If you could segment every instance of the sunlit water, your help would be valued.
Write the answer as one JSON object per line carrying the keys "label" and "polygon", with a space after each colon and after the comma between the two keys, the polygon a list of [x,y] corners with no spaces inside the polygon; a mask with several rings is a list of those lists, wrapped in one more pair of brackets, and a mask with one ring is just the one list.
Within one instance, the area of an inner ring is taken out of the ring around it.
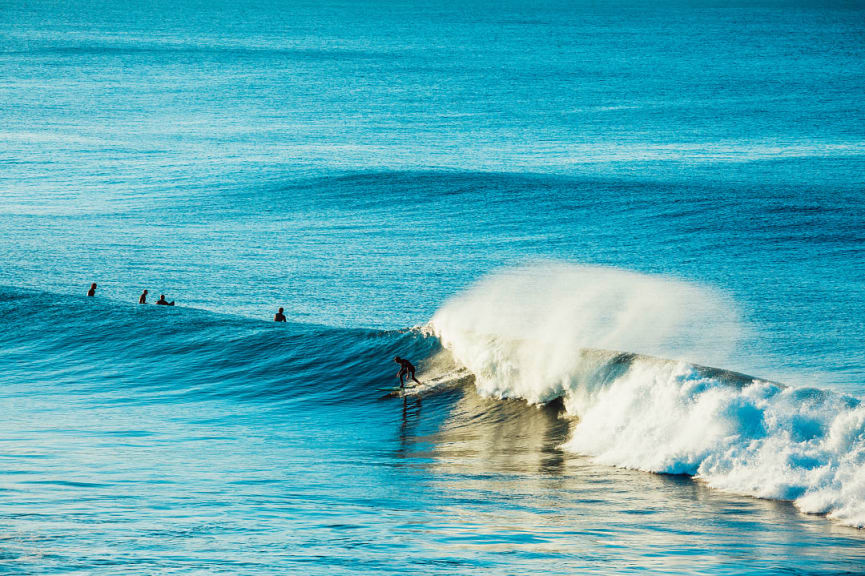
{"label": "sunlit water", "polygon": [[[285,4],[181,3],[3,2],[0,12],[0,571],[13,574],[668,573],[860,573],[865,567],[865,425],[862,320],[865,314],[865,12],[856,2],[831,8],[814,4],[603,6],[586,3]],[[394,383],[395,353],[416,360],[426,386],[404,400],[373,390]],[[134,304],[144,288],[178,302],[174,309]],[[268,322],[279,305],[287,308],[288,325]],[[83,296],[91,281],[99,284],[96,299]]]}

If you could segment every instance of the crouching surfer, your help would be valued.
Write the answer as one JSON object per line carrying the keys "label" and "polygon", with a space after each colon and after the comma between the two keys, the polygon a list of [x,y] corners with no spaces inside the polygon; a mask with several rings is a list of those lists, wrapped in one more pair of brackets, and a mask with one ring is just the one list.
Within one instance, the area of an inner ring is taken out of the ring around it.
{"label": "crouching surfer", "polygon": [[400,365],[400,369],[396,376],[400,379],[400,388],[404,388],[405,386],[406,377],[408,377],[419,385],[422,383],[416,379],[415,374],[416,368],[409,360],[395,356],[394,361]]}

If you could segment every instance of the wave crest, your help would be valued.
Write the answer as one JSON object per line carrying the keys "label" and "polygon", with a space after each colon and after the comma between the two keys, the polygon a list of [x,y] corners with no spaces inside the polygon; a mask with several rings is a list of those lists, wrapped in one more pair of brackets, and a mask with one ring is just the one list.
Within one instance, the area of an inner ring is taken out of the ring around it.
{"label": "wave crest", "polygon": [[[492,276],[440,308],[429,325],[455,359],[475,374],[477,389],[484,395],[522,398],[534,404],[562,397],[568,413],[576,417],[566,449],[593,457],[599,463],[660,473],[689,474],[720,490],[764,498],[791,500],[804,512],[825,514],[847,525],[865,527],[865,409],[858,399],[814,388],[799,389],[725,370],[655,356],[726,357],[734,350],[740,336],[736,317],[723,297],[699,286],[616,270],[549,264],[527,267]],[[644,352],[640,354],[598,350],[597,346]]]}
{"label": "wave crest", "polygon": [[520,397],[532,402],[544,402],[591,382],[581,375],[586,366],[577,351],[589,348],[620,350],[657,356],[698,358],[705,363],[718,365],[725,362],[740,340],[742,331],[734,307],[726,298],[710,289],[689,283],[614,269],[550,262],[505,271],[491,276],[445,304],[431,319],[430,328],[457,360],[476,375],[478,388],[482,393],[504,397]]}

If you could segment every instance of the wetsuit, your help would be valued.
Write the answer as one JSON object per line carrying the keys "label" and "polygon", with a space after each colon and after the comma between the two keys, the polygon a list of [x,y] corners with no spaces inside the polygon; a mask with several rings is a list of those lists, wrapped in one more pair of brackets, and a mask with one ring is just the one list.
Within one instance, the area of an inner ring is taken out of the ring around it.
{"label": "wetsuit", "polygon": [[399,363],[401,367],[397,375],[400,379],[400,387],[404,386],[406,375],[416,382],[415,374],[416,368],[411,362],[405,359],[400,359]]}

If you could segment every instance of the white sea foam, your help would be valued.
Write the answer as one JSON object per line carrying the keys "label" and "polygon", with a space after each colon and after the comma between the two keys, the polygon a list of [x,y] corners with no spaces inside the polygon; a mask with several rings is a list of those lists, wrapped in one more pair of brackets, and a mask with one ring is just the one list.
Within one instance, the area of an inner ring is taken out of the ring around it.
{"label": "white sea foam", "polygon": [[796,388],[669,358],[695,358],[718,366],[734,349],[741,331],[725,297],[698,285],[611,269],[546,263],[495,274],[446,304],[434,316],[429,326],[457,361],[475,373],[477,389],[484,395],[523,398],[535,404],[563,396],[567,411],[577,418],[565,449],[592,456],[600,463],[655,472],[691,474],[717,489],[764,498],[791,500],[804,512],[823,513],[847,525],[865,526],[865,407],[856,399],[813,388]]}

